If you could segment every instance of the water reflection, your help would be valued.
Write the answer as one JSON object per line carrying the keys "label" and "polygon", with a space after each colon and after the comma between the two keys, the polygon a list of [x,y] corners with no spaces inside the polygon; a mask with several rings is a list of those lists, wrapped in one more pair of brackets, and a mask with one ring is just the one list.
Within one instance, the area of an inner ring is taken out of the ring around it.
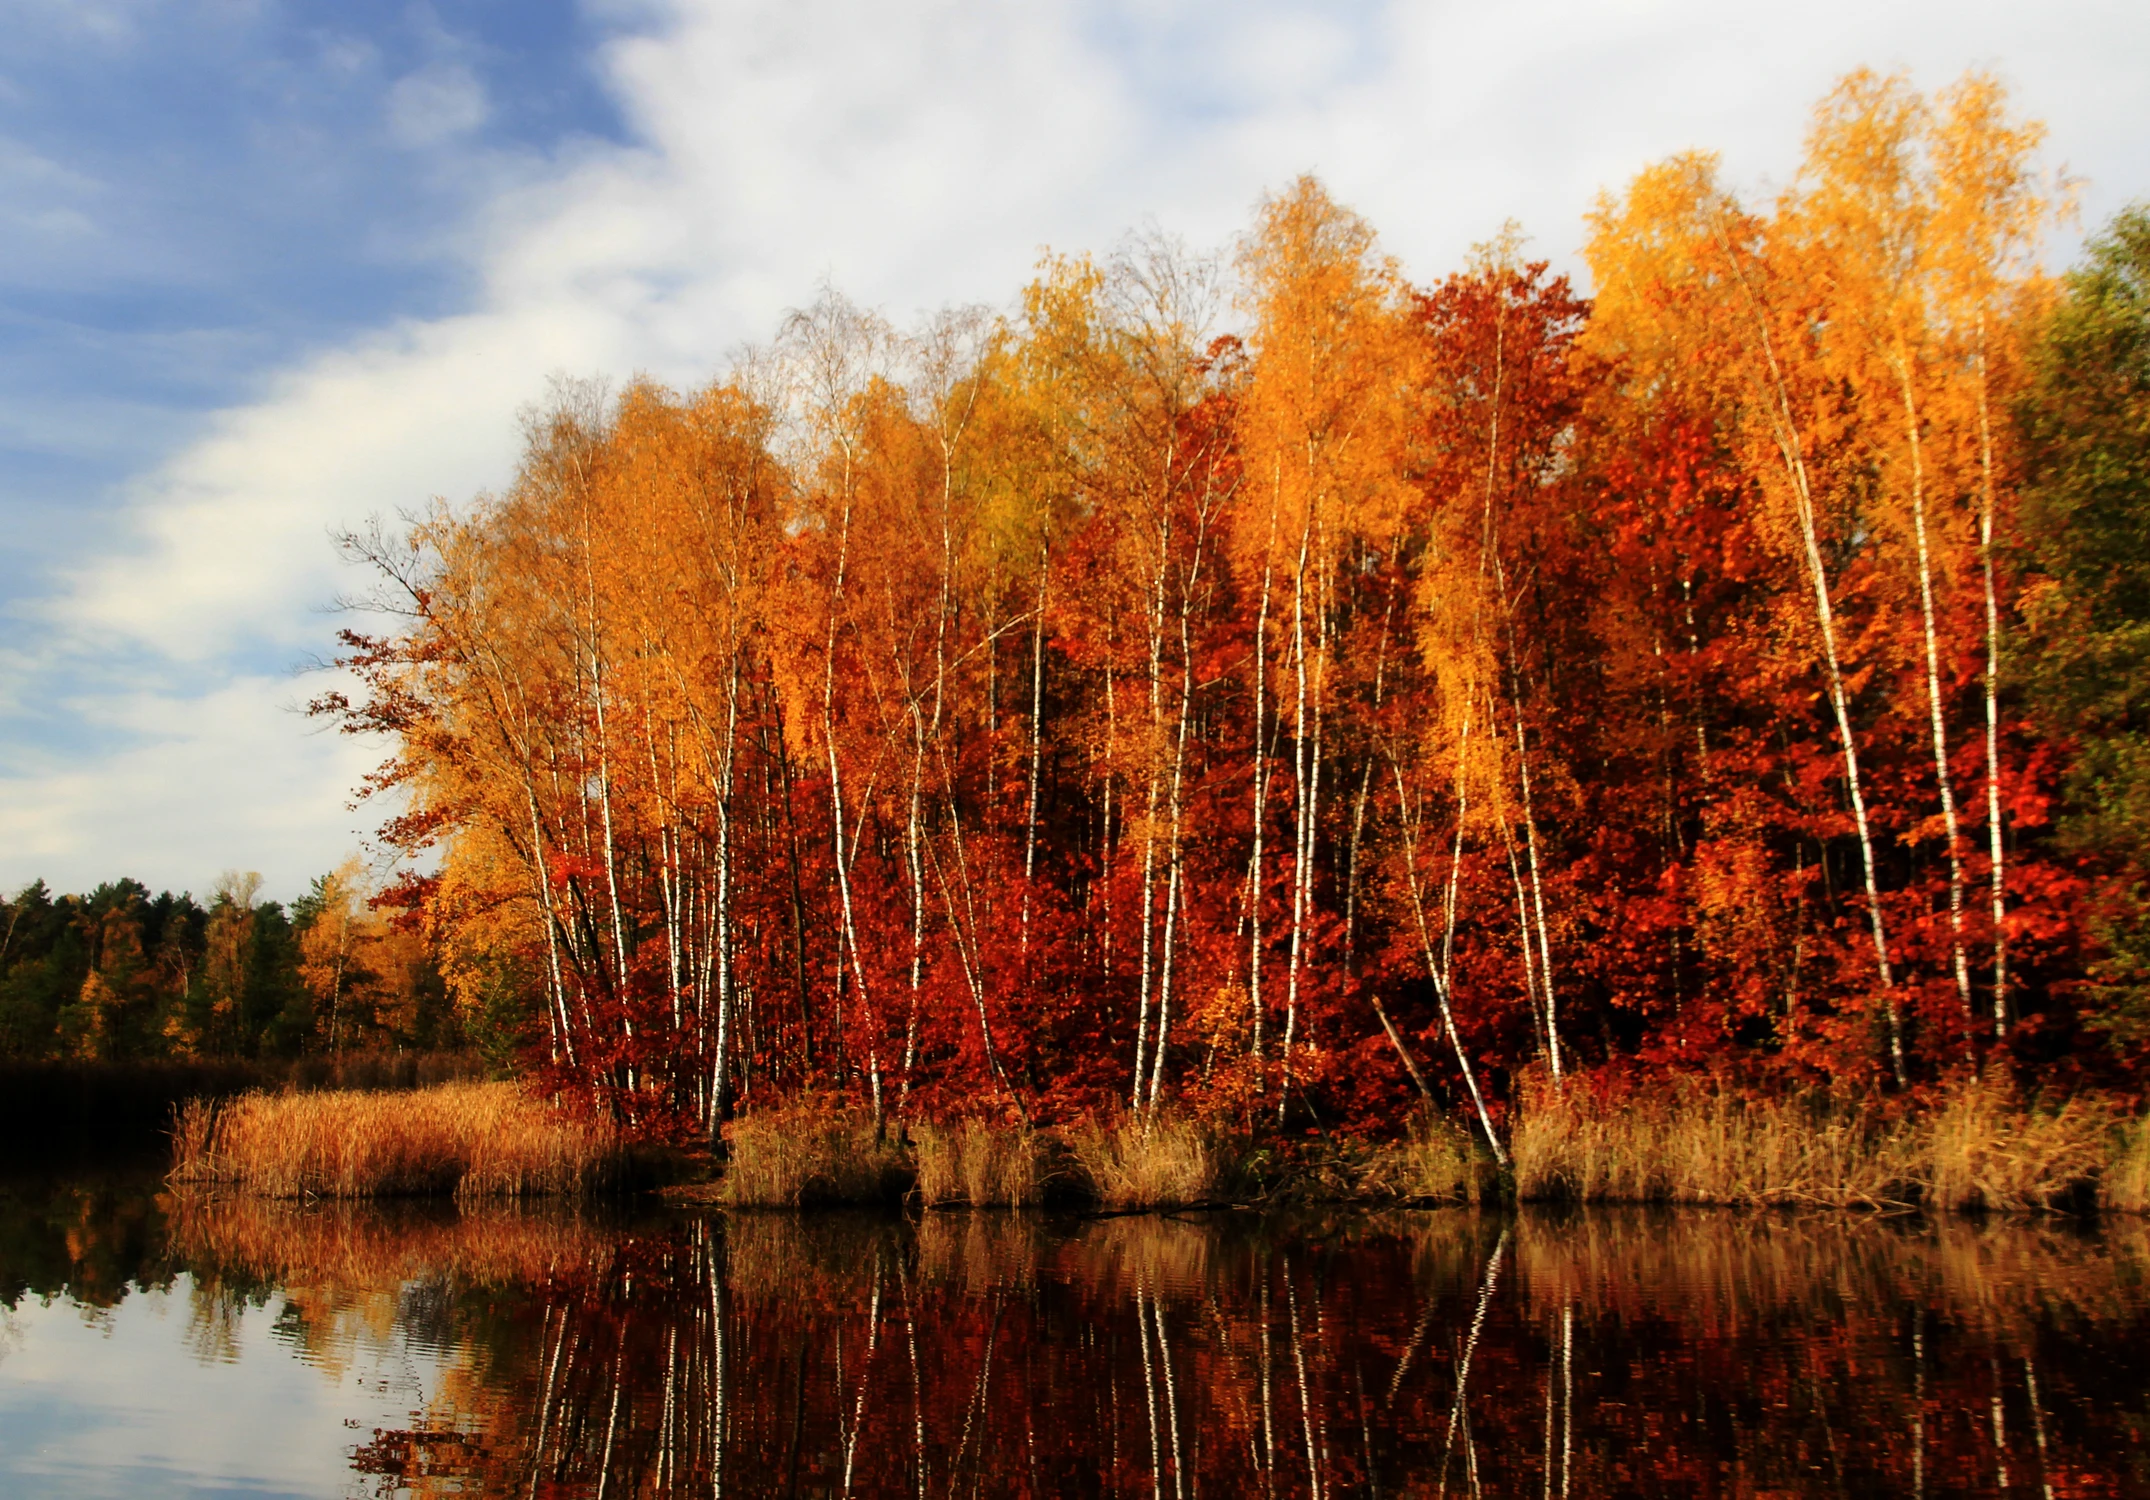
{"label": "water reflection", "polygon": [[1295,1495],[2150,1494],[2146,1228],[1629,1213],[1506,1216],[1458,1211],[1281,1222],[1246,1218],[1055,1220],[999,1215],[682,1217],[614,1223],[522,1213],[313,1211],[256,1203],[164,1201],[161,1211],[77,1195],[72,1238],[18,1263],[17,1251],[64,1228],[65,1212],[0,1230],[9,1303],[40,1295],[108,1308],[125,1282],[189,1298],[183,1338],[200,1361],[275,1359],[243,1330],[267,1318],[276,1344],[333,1383],[393,1352],[419,1378],[397,1417],[358,1426],[338,1448],[348,1493],[430,1495]]}

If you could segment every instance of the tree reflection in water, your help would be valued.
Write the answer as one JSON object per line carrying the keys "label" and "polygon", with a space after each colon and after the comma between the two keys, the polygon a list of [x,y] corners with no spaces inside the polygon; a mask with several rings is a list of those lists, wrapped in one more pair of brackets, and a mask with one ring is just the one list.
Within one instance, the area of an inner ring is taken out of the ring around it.
{"label": "tree reflection in water", "polygon": [[917,1222],[852,1215],[736,1214],[617,1226],[507,1214],[391,1220],[360,1212],[211,1204],[173,1208],[174,1252],[205,1288],[281,1287],[293,1347],[326,1362],[356,1339],[422,1331],[452,1357],[410,1429],[376,1433],[352,1458],[387,1494],[652,1495],[1432,1495],[2150,1493],[2146,1228],[1636,1212],[1500,1215],[1463,1211],[1291,1220],[930,1215]]}

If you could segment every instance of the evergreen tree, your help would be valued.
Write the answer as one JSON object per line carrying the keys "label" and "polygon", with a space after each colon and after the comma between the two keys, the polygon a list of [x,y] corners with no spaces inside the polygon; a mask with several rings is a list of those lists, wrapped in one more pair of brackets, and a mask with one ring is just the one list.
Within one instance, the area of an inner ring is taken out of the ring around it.
{"label": "evergreen tree", "polygon": [[2103,1020],[2120,1042],[2150,1036],[2150,204],[2125,209],[2091,244],[2086,263],[2066,277],[2064,296],[2051,314],[2022,411],[2031,480],[2025,521],[2030,550],[2039,575],[2031,611],[2039,646],[2032,683],[2036,700],[2056,731],[2074,737],[2078,753],[2068,783],[2070,841],[2111,873],[2094,929],[2105,950],[2094,969],[2108,1005]]}

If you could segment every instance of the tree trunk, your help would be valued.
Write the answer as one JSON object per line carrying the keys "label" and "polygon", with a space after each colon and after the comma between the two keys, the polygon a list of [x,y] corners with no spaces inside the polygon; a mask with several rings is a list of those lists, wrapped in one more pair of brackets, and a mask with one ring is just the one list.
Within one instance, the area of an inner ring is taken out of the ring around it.
{"label": "tree trunk", "polygon": [[[848,953],[859,1012],[867,1028],[869,1087],[875,1123],[882,1119],[882,1096],[877,1044],[857,934],[845,834],[847,820],[836,741],[834,710],[835,655],[847,563],[851,510],[848,500],[844,504],[826,644],[823,708],[823,732],[829,776],[833,842],[832,849],[838,885],[841,919],[841,947]],[[840,1038],[844,1021],[841,1002],[842,960],[839,956],[837,1025]]]}
{"label": "tree trunk", "polygon": [[1021,905],[1021,951],[1027,960],[1030,946],[1031,913],[1034,895],[1042,740],[1042,653],[1049,554],[1045,545],[1040,544],[1039,575],[1033,627],[1033,657],[1031,723],[1024,843],[1024,892]]}
{"label": "tree trunk", "polygon": [[1294,580],[1292,649],[1295,678],[1293,738],[1295,807],[1291,918],[1287,974],[1287,1015],[1279,1056],[1281,1077],[1278,1116],[1280,1123],[1287,1107],[1291,1085],[1291,1054],[1296,1031],[1300,977],[1303,961],[1307,893],[1309,889],[1318,766],[1309,762],[1310,745],[1318,752],[1318,735],[1309,738],[1307,720],[1309,710],[1308,657],[1305,628],[1305,600],[1313,518],[1311,497],[1308,519],[1304,522]]}
{"label": "tree trunk", "polygon": [[1465,805],[1465,755],[1470,724],[1467,714],[1458,748],[1457,777],[1458,804],[1456,844],[1447,891],[1447,928],[1438,958],[1432,941],[1418,869],[1417,844],[1418,815],[1405,783],[1399,758],[1390,757],[1398,792],[1400,822],[1405,840],[1404,863],[1415,926],[1428,975],[1433,983],[1442,1018],[1480,1125],[1497,1162],[1505,1168],[1508,1156],[1491,1124],[1490,1115],[1455,1022],[1451,991],[1449,964],[1455,925],[1456,889]]}
{"label": "tree trunk", "polygon": [[1249,982],[1252,1028],[1252,1052],[1258,1067],[1264,1060],[1264,1010],[1262,992],[1262,959],[1263,933],[1261,912],[1268,774],[1266,748],[1266,636],[1273,591],[1273,564],[1277,522],[1276,488],[1280,480],[1273,481],[1269,539],[1265,551],[1255,633],[1253,669],[1254,688],[1251,844],[1247,898],[1249,925]]}
{"label": "tree trunk", "polygon": [[1981,467],[1980,547],[1986,634],[1986,665],[1984,675],[1986,789],[1994,968],[1992,1014],[1996,1039],[2006,1035],[2008,976],[2005,919],[2005,857],[1999,745],[1998,685],[2001,654],[2001,637],[1994,564],[1995,491],[1993,449],[1990,417],[1986,319],[1982,311],[1979,319],[1977,364]]}
{"label": "tree trunk", "polygon": [[1945,721],[1938,665],[1938,649],[1928,531],[1926,520],[1923,450],[1907,352],[1899,347],[1897,363],[1912,470],[1912,502],[1919,577],[1925,673],[1933,753],[1948,854],[1952,970],[1965,1016],[1973,1012],[1970,974],[1963,933],[1964,878],[1960,830],[1950,771]]}
{"label": "tree trunk", "polygon": [[1807,471],[1803,441],[1764,311],[1720,226],[1718,239],[1755,319],[1770,379],[1769,397],[1766,401],[1774,441],[1790,484],[1823,647],[1830,702],[1839,734],[1846,778],[1860,849],[1876,965],[1885,1005],[1892,1073],[1899,1088],[1908,1084],[1899,1010],[1857,749],[1837,643],[1834,613],[1826,570],[1819,543],[1817,518]]}

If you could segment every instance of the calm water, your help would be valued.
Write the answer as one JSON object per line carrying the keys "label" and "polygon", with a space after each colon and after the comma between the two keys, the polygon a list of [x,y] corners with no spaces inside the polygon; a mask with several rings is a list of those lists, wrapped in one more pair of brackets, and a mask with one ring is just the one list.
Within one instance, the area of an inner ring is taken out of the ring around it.
{"label": "calm water", "polygon": [[1171,1495],[2150,1495],[2150,1226],[1981,1225],[1682,1213],[1480,1214],[1461,1211],[1295,1220],[717,1216],[601,1220],[531,1213],[357,1212],[160,1200],[137,1181],[82,1179],[0,1189],[0,1486],[5,1495]]}

